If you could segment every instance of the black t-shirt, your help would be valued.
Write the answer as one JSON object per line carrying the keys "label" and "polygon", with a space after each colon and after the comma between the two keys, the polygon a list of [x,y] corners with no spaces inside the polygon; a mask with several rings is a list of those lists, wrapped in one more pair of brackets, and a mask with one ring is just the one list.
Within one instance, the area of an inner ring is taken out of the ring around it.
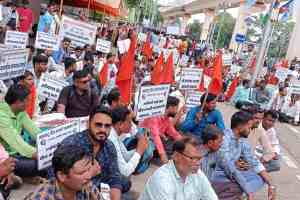
{"label": "black t-shirt", "polygon": [[81,117],[88,116],[91,110],[100,104],[100,99],[98,95],[95,91],[91,89],[87,91],[81,95],[76,91],[75,86],[66,86],[61,92],[58,100],[58,104],[61,104],[65,105],[65,113],[66,117],[70,118],[75,117]]}

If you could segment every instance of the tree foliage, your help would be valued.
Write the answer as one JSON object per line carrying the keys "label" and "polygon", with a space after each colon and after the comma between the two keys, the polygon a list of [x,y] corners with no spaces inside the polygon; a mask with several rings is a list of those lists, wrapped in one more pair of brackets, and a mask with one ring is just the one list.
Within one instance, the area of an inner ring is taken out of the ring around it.
{"label": "tree foliage", "polygon": [[213,37],[213,43],[216,48],[220,48],[227,47],[229,46],[234,29],[236,20],[234,18],[230,13],[226,12],[223,12],[219,14],[216,19],[217,23],[215,29]]}
{"label": "tree foliage", "polygon": [[192,23],[188,24],[188,33],[192,38],[198,40],[196,39],[200,39],[200,36],[202,31],[202,27],[203,23],[202,25],[199,20],[194,20]]}

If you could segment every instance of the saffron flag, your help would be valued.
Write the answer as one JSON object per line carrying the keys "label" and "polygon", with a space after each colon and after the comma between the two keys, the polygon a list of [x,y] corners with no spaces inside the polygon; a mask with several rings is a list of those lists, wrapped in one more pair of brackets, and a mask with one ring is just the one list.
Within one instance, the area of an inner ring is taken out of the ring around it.
{"label": "saffron flag", "polygon": [[213,94],[217,95],[222,92],[223,85],[222,76],[222,68],[223,64],[222,57],[222,53],[220,52],[218,52],[215,58],[213,68],[214,66],[214,70],[212,79],[208,88],[208,92]]}
{"label": "saffron flag", "polygon": [[174,79],[174,72],[173,67],[174,69],[173,60],[173,53],[172,51],[169,55],[166,63],[161,74],[162,76],[161,83],[166,84],[171,84],[175,82]]}
{"label": "saffron flag", "polygon": [[161,51],[161,53],[158,59],[157,60],[153,70],[151,74],[151,83],[155,85],[159,85],[161,83],[161,79],[162,67],[164,63],[163,53]]}
{"label": "saffron flag", "polygon": [[122,55],[120,68],[117,75],[116,84],[120,90],[121,96],[122,103],[129,104],[131,100],[131,93],[133,80],[132,79],[134,71],[135,58],[135,54],[137,39],[136,35],[132,35],[130,46],[128,52],[124,55],[123,56]]}

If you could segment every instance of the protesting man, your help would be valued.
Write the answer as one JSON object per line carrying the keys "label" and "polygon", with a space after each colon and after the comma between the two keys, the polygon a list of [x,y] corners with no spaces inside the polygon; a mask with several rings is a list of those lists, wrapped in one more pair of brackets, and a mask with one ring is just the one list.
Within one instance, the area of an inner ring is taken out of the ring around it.
{"label": "protesting man", "polygon": [[173,159],[155,171],[153,175],[149,178],[147,182],[144,190],[139,199],[140,200],[171,200],[175,199],[182,200],[197,200],[201,199],[206,200],[218,200],[218,199],[208,180],[202,171],[199,169],[200,165],[201,155],[198,149],[198,144],[196,140],[190,137],[186,137],[175,142],[173,148]]}
{"label": "protesting man", "polygon": [[[169,96],[167,100],[167,104],[165,114],[166,115],[162,116],[154,117],[146,119],[142,122],[141,121],[140,127],[147,128],[151,130],[151,134],[157,149],[160,159],[163,163],[167,163],[168,161],[168,154],[170,157],[171,153],[172,155],[171,150],[173,142],[179,139],[181,139],[181,135],[175,128],[173,123],[170,118],[175,117],[178,111],[179,100],[175,97],[171,96]],[[182,116],[184,114],[178,114]],[[180,116],[176,118],[181,118]]]}
{"label": "protesting man", "polygon": [[[220,130],[224,130],[226,128],[225,127],[222,115],[220,111],[216,109],[216,106],[217,96],[214,95],[209,93],[206,98],[206,94],[203,94],[200,101],[201,101],[201,105],[198,106],[191,109],[188,113],[185,120],[182,122],[181,126],[181,130],[185,133],[189,133],[193,135],[198,139],[200,143],[202,143],[202,139],[201,138],[203,129],[209,124],[212,124],[217,126]],[[201,108],[204,103],[203,110],[201,110]]]}
{"label": "protesting man", "polygon": [[0,131],[1,143],[9,154],[17,159],[15,172],[17,176],[26,177],[32,177],[36,176],[41,175],[37,169],[37,155],[36,148],[32,146],[25,142],[21,135],[24,128],[35,140],[37,135],[40,131],[33,122],[25,111],[26,107],[27,99],[29,92],[25,86],[18,85],[14,85],[9,88],[5,97],[5,102],[0,103]]}
{"label": "protesting man", "polygon": [[111,189],[111,200],[121,200],[121,193],[129,191],[131,185],[128,179],[121,176],[119,169],[117,153],[113,143],[108,139],[112,124],[111,112],[105,107],[101,106],[92,109],[89,117],[88,128],[87,130],[73,135],[65,139],[62,143],[62,145],[77,145],[82,148],[91,155],[93,155],[94,161],[92,168],[93,169],[92,180],[93,182],[98,188],[101,187],[101,183],[105,183],[109,185]]}
{"label": "protesting man", "polygon": [[44,183],[40,186],[31,194],[26,197],[25,200],[60,200],[64,199],[81,200],[102,200],[102,198],[98,188],[94,186],[91,182],[91,177],[92,157],[80,147],[76,145],[60,145],[55,151],[52,160],[52,166],[54,170],[55,178]]}
{"label": "protesting man", "polygon": [[120,137],[125,134],[130,132],[132,123],[132,115],[130,110],[126,107],[119,107],[112,110],[112,122],[113,126],[110,133],[109,138],[114,145],[117,151],[118,163],[120,171],[122,175],[128,177],[134,173],[142,157],[148,146],[148,142],[146,136],[138,136],[137,146],[135,150],[128,151],[125,146]]}
{"label": "protesting man", "polygon": [[73,81],[74,81],[73,85],[68,86],[63,89],[60,94],[58,101],[57,112],[64,113],[66,117],[70,118],[75,117],[81,117],[88,116],[91,110],[92,110],[99,105],[100,101],[98,94],[90,87],[90,76],[88,70],[82,69],[84,70],[74,72],[73,77]]}
{"label": "protesting man", "polygon": [[203,131],[202,138],[203,144],[200,148],[203,159],[202,157],[201,162],[201,169],[203,173],[207,176],[208,180],[211,180],[212,177],[216,167],[217,157],[218,150],[219,150],[222,144],[223,140],[223,132],[215,126],[213,125],[208,125]]}
{"label": "protesting man", "polygon": [[264,167],[252,152],[249,144],[246,139],[249,135],[252,124],[252,115],[243,111],[234,114],[231,119],[231,129],[226,129],[224,132],[224,139],[221,148],[219,149],[216,168],[211,180],[217,194],[220,200],[231,200],[240,199],[244,191],[247,195],[249,200],[253,200],[256,192],[263,187],[265,182],[268,186],[268,195],[271,200],[275,200],[275,187]]}

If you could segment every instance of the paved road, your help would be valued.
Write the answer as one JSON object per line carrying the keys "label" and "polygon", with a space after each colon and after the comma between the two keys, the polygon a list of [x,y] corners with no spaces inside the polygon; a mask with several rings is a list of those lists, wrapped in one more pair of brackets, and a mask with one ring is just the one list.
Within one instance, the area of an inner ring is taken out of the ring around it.
{"label": "paved road", "polygon": [[[278,195],[277,200],[300,200],[300,127],[296,127],[286,124],[278,123],[276,126],[278,134],[282,147],[283,156],[282,163],[282,168],[280,172],[272,173],[272,177],[277,185],[278,187],[277,191]],[[152,166],[145,174],[133,177],[133,191],[137,192],[141,192],[148,177],[154,172],[157,167]],[[11,197],[12,200],[21,200],[23,196],[33,190],[34,186],[27,184],[25,184],[20,190],[14,191]],[[219,107],[223,113],[226,125],[228,126],[230,121],[230,116],[236,111],[231,106],[224,104],[220,104]],[[256,197],[257,200],[266,200],[267,198],[266,191],[264,190],[259,192]]]}

